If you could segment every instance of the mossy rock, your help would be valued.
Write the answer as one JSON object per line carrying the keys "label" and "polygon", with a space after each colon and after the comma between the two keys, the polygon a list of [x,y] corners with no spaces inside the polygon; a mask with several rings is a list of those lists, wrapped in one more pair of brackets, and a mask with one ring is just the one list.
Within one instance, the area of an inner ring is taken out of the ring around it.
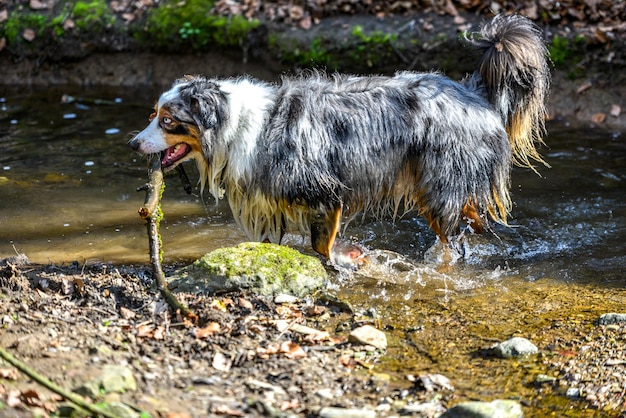
{"label": "mossy rock", "polygon": [[248,290],[258,294],[271,295],[285,293],[300,297],[318,289],[324,285],[328,277],[326,270],[318,258],[305,255],[291,248],[274,244],[260,243],[243,243],[235,247],[221,248],[207,254],[190,265],[175,272],[168,286],[175,292],[205,293],[209,294],[219,291],[227,291]]}

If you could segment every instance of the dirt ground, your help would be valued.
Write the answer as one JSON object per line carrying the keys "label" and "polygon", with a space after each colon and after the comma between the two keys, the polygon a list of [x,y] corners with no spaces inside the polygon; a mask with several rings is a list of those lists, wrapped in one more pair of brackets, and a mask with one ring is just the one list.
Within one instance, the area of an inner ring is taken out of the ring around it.
{"label": "dirt ground", "polygon": [[[345,330],[364,324],[339,304],[316,301],[281,303],[243,293],[203,297],[187,295],[180,298],[200,317],[197,325],[176,316],[161,299],[151,284],[150,272],[141,267],[115,268],[104,265],[88,267],[75,264],[63,266],[42,266],[26,264],[18,258],[3,261],[0,270],[0,346],[38,372],[67,389],[85,393],[80,387],[91,381],[100,382],[102,371],[108,365],[123,365],[133,373],[137,390],[107,391],[102,384],[97,392],[86,399],[111,405],[121,402],[152,417],[249,416],[316,416],[323,406],[377,410],[386,415],[391,409],[391,400],[417,401],[432,397],[441,388],[431,385],[428,394],[421,383],[407,383],[404,388],[393,388],[387,379],[367,372],[383,352],[370,347],[347,342]],[[7,417],[47,416],[66,402],[0,360],[0,415]],[[443,396],[430,409],[441,412],[441,407],[452,394],[441,387]]]}

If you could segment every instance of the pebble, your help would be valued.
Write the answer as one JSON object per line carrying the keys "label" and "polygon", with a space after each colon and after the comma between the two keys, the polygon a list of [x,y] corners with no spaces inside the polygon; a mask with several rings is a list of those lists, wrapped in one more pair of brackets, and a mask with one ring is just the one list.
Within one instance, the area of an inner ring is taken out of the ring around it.
{"label": "pebble", "polygon": [[375,411],[366,409],[351,409],[335,407],[323,407],[319,412],[319,417],[324,418],[375,418],[376,416]]}
{"label": "pebble", "polygon": [[385,350],[387,346],[387,339],[384,333],[369,325],[365,325],[360,327],[353,330],[350,334],[348,340],[349,342],[354,343],[369,345],[382,350]]}
{"label": "pebble", "polygon": [[608,325],[626,323],[626,314],[622,313],[608,313],[601,315],[598,321],[599,325]]}
{"label": "pebble", "polygon": [[289,294],[281,293],[277,295],[276,295],[273,301],[277,304],[291,304],[296,303],[299,299],[295,296]]}
{"label": "pebble", "polygon": [[523,417],[523,411],[520,403],[512,400],[495,400],[491,402],[482,402],[478,401],[464,402],[458,404],[447,410],[440,418],[521,418]]}
{"label": "pebble", "polygon": [[538,353],[538,348],[527,339],[519,337],[515,337],[498,344],[492,347],[493,352],[498,356],[504,358],[510,358],[521,357]]}

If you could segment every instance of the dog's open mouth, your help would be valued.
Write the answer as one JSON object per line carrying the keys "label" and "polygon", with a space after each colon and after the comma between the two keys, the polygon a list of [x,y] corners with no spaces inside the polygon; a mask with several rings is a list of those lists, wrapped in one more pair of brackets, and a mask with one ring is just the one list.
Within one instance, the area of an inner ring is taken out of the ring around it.
{"label": "dog's open mouth", "polygon": [[191,150],[191,148],[188,144],[184,143],[179,143],[165,150],[161,163],[163,169],[172,168],[179,162],[184,159]]}

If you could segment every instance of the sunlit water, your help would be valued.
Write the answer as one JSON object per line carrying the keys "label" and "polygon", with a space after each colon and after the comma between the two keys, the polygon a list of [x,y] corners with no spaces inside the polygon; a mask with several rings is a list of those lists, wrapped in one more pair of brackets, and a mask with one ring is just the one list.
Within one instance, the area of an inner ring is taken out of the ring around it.
{"label": "sunlit water", "polygon": [[[109,105],[84,103],[60,104],[63,91],[48,90],[45,94],[16,92],[0,98],[0,258],[23,252],[34,262],[79,262],[144,263],[148,261],[145,227],[137,212],[145,195],[135,190],[146,181],[147,162],[129,149],[127,143],[133,132],[143,128],[157,92],[99,91],[79,92],[75,95],[114,101]],[[564,124],[554,123],[549,126],[548,148],[542,151],[551,168],[539,167],[541,177],[529,170],[515,169],[512,184],[513,210],[509,228],[496,225],[490,234],[467,237],[464,257],[453,271],[452,280],[469,286],[476,281],[515,274],[530,280],[546,277],[577,281],[601,280],[605,283],[622,279],[622,271],[626,264],[626,139],[622,134],[598,129],[569,129]],[[185,195],[177,176],[169,175],[163,203],[165,215],[163,234],[166,263],[190,261],[213,249],[242,242],[246,237],[234,224],[225,201],[217,204],[210,198],[199,199],[197,188],[192,195]],[[422,219],[411,216],[392,222],[367,219],[351,223],[344,234],[373,251],[372,260],[404,257],[402,268],[374,262],[364,274],[391,281],[422,282],[424,277],[445,278],[427,263],[432,257],[428,250],[436,240]],[[306,249],[306,243],[298,237],[290,237],[287,242]],[[194,167],[187,165],[192,178],[196,175]],[[398,254],[386,254],[384,249]]]}

